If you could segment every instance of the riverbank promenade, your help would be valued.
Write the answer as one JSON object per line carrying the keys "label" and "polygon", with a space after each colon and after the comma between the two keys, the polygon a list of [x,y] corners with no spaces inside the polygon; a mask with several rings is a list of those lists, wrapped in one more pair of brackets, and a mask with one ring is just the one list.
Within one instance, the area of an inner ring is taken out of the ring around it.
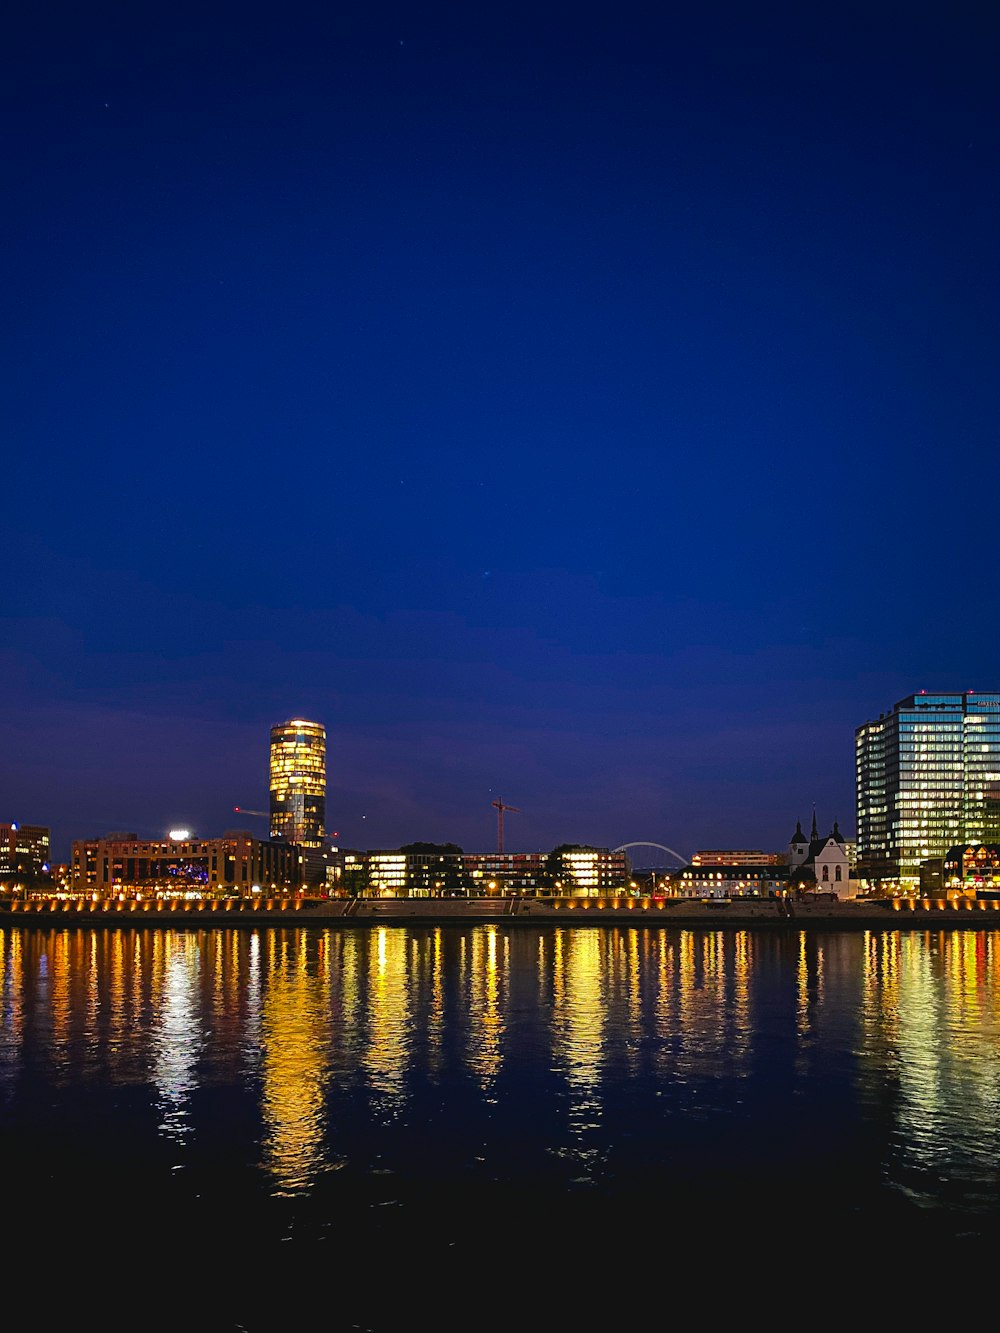
{"label": "riverbank promenade", "polygon": [[762,899],[661,899],[633,897],[525,899],[499,896],[457,899],[377,898],[303,898],[190,900],[78,899],[33,899],[0,903],[0,925],[65,927],[100,926],[257,927],[261,925],[374,927],[405,925],[457,926],[496,923],[513,926],[559,926],[614,925],[724,929],[753,927],[899,929],[1000,928],[1000,899],[887,899],[816,900]]}

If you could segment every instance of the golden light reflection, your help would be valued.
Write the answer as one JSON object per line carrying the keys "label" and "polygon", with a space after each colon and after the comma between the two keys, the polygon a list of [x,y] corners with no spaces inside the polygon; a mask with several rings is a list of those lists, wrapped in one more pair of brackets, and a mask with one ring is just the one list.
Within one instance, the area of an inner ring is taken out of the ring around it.
{"label": "golden light reflection", "polygon": [[506,953],[506,938],[492,925],[472,933],[469,952],[468,991],[469,1037],[469,1064],[484,1089],[490,1086],[497,1076],[502,1065],[504,1039],[506,1028],[502,1007],[503,991],[502,983],[507,967],[501,967],[501,952]]}
{"label": "golden light reflection", "polygon": [[72,996],[70,982],[69,956],[73,932],[64,931],[53,937],[52,954],[52,1030],[54,1039],[60,1049],[66,1049],[72,1029]]}
{"label": "golden light reflection", "polygon": [[[993,1122],[1000,1099],[1000,1067],[994,1056],[1000,1039],[1000,935],[994,931],[927,931],[870,936],[866,957],[863,1041],[865,1050],[888,1058],[887,1085],[894,1090],[893,1104],[903,1169],[926,1173],[936,1187],[956,1147],[965,1144],[974,1126]],[[988,1179],[996,1165],[992,1157],[982,1163],[983,1180]]]}
{"label": "golden light reflection", "polygon": [[439,928],[432,934],[429,957],[427,963],[429,970],[425,975],[423,989],[427,994],[426,1029],[426,1050],[429,1072],[433,1076],[441,1073],[444,1065],[445,1016],[446,1012],[444,974],[444,932]]}
{"label": "golden light reflection", "polygon": [[25,988],[24,967],[24,937],[22,932],[0,930],[0,1089],[11,1090],[16,1087],[20,1073],[25,1016],[24,1007]]}
{"label": "golden light reflection", "polygon": [[114,931],[104,938],[108,948],[108,961],[110,965],[108,975],[107,997],[111,1031],[117,1036],[123,1033],[127,1019],[128,1002],[127,973],[125,958],[125,939],[121,931]]}
{"label": "golden light reflection", "polygon": [[750,1029],[747,1012],[749,997],[745,988],[734,988],[730,980],[730,951],[734,962],[741,955],[745,958],[750,947],[747,932],[688,932],[683,933],[679,955],[679,968],[676,980],[679,1036],[677,1043],[675,1069],[681,1077],[692,1080],[703,1076],[706,1070],[732,1059],[743,1060],[748,1054]]}
{"label": "golden light reflection", "polygon": [[655,1021],[654,1032],[662,1038],[658,1044],[656,1062],[662,1073],[668,1074],[672,1071],[674,1056],[670,1037],[679,1022],[680,994],[673,980],[680,971],[683,954],[689,949],[689,938],[687,932],[679,937],[657,931],[653,937],[656,983],[654,1017]]}
{"label": "golden light reflection", "polygon": [[405,930],[382,926],[377,929],[367,975],[367,1046],[362,1057],[362,1065],[380,1109],[391,1114],[401,1107],[405,1099],[406,1077],[410,1058],[412,1037],[412,1002]]}
{"label": "golden light reflection", "polygon": [[[810,1074],[809,1063],[835,1048],[856,1081],[852,1091],[886,1123],[892,1171],[941,1182],[956,1144],[971,1161],[1000,1101],[1000,930],[913,929],[863,932],[669,930],[619,925],[517,931],[495,924],[459,932],[382,927],[373,930],[269,928],[230,931],[0,928],[0,1095],[18,1086],[26,1042],[47,1046],[51,1080],[60,1088],[89,1080],[150,1085],[162,1133],[180,1146],[197,1134],[195,1092],[212,1082],[260,1087],[262,1159],[276,1193],[302,1193],[333,1163],[339,1093],[366,1096],[376,1117],[403,1116],[414,1067],[442,1078],[469,1071],[485,1102],[498,1095],[523,1033],[547,1071],[559,1072],[579,1176],[592,1179],[610,1148],[600,1144],[610,1078],[653,1075],[696,1116],[711,1080],[755,1073],[754,1035],[769,1023],[794,1050],[799,1083]],[[996,1163],[983,1156],[982,1178],[992,1180]]]}
{"label": "golden light reflection", "polygon": [[731,949],[731,983],[732,1039],[729,1050],[732,1055],[749,1056],[753,1031],[753,1021],[751,1005],[752,993],[753,935],[745,930],[733,935]]}
{"label": "golden light reflection", "polygon": [[807,938],[805,932],[799,932],[796,968],[796,1017],[798,1034],[800,1039],[808,1036],[810,1021],[809,972],[807,958]]}
{"label": "golden light reflection", "polygon": [[636,930],[616,932],[621,968],[621,990],[626,1018],[626,1055],[630,1076],[639,1073],[639,1054],[642,1045],[643,1027],[643,991],[642,980],[643,972],[640,945],[641,936]]}
{"label": "golden light reflection", "polygon": [[[355,1057],[367,1013],[364,992],[364,983],[366,972],[367,942],[364,937],[349,931],[347,935],[332,932],[326,935],[330,974],[335,979],[336,989],[332,994],[333,1009],[331,1015],[340,1044],[340,1058],[360,1065],[360,1058]],[[348,1033],[354,1039],[349,1042]]]}
{"label": "golden light reflection", "polygon": [[296,932],[276,950],[274,969],[270,972],[262,1014],[262,1063],[263,1086],[262,1109],[265,1128],[264,1164],[274,1177],[278,1195],[295,1195],[308,1189],[325,1162],[326,1116],[326,1085],[329,1076],[331,1029],[325,976],[310,965],[306,932]]}
{"label": "golden light reflection", "polygon": [[588,1141],[590,1131],[597,1127],[602,1109],[602,1073],[606,1011],[603,990],[602,930],[584,929],[563,929],[558,932],[557,964],[554,973],[552,1039],[554,1064],[561,1069],[569,1095],[569,1129],[576,1137],[575,1154],[586,1176],[591,1178],[600,1165],[601,1155]]}

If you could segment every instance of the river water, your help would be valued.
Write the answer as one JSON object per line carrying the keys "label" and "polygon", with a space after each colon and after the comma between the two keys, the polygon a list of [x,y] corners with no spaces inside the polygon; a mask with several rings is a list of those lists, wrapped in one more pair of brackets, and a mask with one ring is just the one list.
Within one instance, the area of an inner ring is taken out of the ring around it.
{"label": "river water", "polygon": [[691,930],[655,927],[494,926],[0,929],[0,1111],[4,1255],[50,1328],[94,1314],[104,1327],[278,1331],[303,1323],[324,1329],[612,1327],[637,1322],[636,1300],[676,1300],[681,1283],[707,1283],[716,1320],[740,1283],[760,1272],[837,1272],[824,1309],[874,1264],[947,1265],[1000,1254],[1000,931]]}

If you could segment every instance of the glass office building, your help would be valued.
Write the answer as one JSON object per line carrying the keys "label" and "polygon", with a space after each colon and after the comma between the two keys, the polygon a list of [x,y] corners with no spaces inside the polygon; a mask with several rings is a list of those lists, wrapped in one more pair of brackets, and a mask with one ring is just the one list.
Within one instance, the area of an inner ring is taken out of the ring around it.
{"label": "glass office building", "polygon": [[888,713],[855,729],[858,876],[864,888],[880,893],[919,893],[921,862],[942,856],[960,843],[994,843],[1000,841],[1000,694],[969,691],[958,693],[919,693],[903,699]]}
{"label": "glass office building", "polygon": [[306,848],[324,847],[326,832],[326,731],[321,724],[301,719],[292,719],[272,727],[270,735],[270,830],[272,838],[280,838]]}

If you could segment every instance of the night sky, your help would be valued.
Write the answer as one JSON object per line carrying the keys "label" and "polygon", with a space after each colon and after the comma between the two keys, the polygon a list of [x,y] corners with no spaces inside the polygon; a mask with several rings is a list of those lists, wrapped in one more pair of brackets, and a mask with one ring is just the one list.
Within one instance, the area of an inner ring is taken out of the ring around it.
{"label": "night sky", "polygon": [[507,851],[548,850],[561,842],[784,849],[798,818],[854,836],[854,728],[916,690],[999,689],[996,501],[1000,284],[1000,7],[979,3],[602,5],[37,3],[8,10],[0,39],[4,133],[3,585],[0,603],[0,820],[50,825],[57,859],[78,839],[124,828],[152,838],[181,823],[210,838],[242,824],[234,805],[266,810],[269,727],[299,715],[328,727],[329,825],[345,848],[392,848],[413,840],[452,841],[473,852],[497,846],[496,798],[519,808],[504,819]]}

